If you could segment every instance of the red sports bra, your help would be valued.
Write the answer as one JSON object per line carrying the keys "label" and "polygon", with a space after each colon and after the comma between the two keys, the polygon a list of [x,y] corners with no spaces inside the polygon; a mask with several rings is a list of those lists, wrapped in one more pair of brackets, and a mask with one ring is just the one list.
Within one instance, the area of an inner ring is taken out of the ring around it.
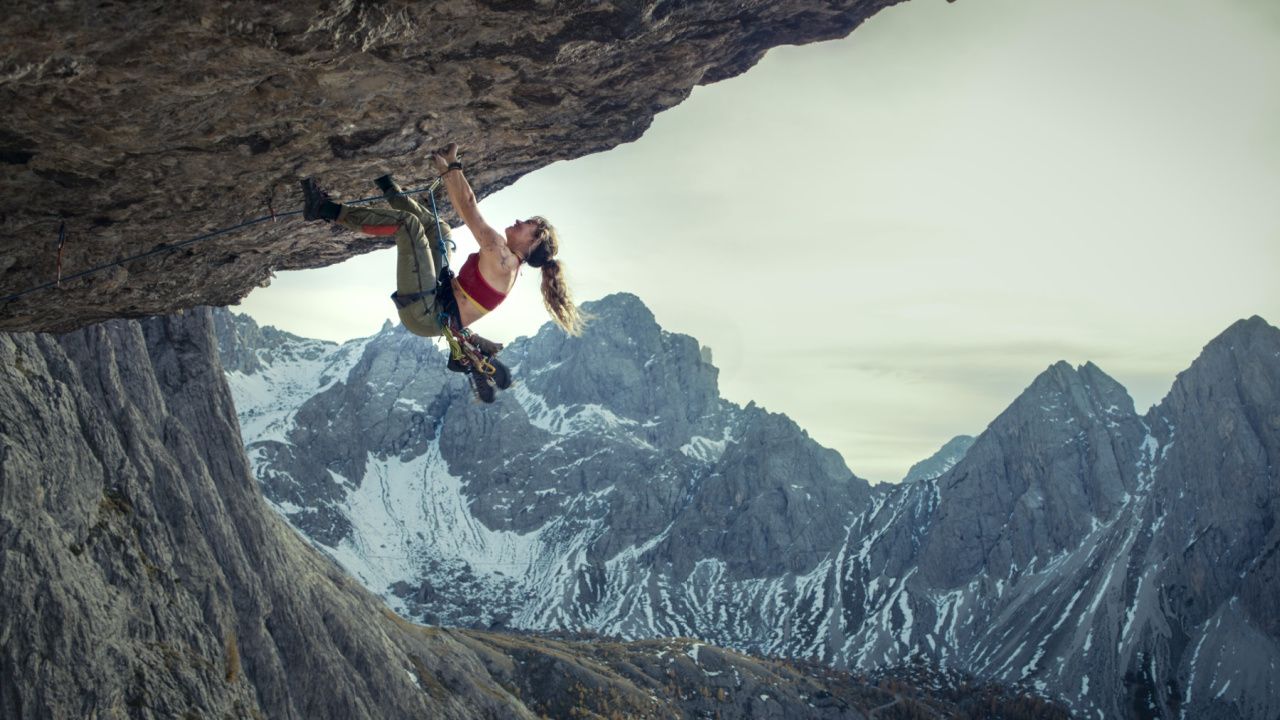
{"label": "red sports bra", "polygon": [[459,289],[470,299],[486,311],[493,311],[508,295],[495,289],[482,275],[479,269],[479,253],[472,253],[463,264],[456,277]]}

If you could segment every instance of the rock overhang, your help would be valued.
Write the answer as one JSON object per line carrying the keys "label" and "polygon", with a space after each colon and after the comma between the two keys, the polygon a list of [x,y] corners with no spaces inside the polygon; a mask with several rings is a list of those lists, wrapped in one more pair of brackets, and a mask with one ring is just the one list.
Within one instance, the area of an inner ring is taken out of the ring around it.
{"label": "rock overhang", "polygon": [[[343,199],[373,196],[370,178],[392,171],[410,187],[425,184],[427,150],[449,139],[467,147],[468,176],[481,198],[552,162],[599,152],[639,138],[657,113],[686,99],[694,86],[742,74],[771,47],[843,37],[877,11],[900,0],[750,0],[743,2],[543,2],[333,3],[320,9],[301,3],[193,2],[180,6],[49,4],[22,0],[0,33],[7,48],[0,73],[0,300],[0,330],[62,332],[110,318],[166,314],[201,305],[232,305],[280,271],[324,267],[390,244],[387,238],[367,238],[287,217],[181,245],[214,230],[293,210],[299,205],[298,178],[316,174]],[[58,286],[31,291],[57,279],[69,278]]]}

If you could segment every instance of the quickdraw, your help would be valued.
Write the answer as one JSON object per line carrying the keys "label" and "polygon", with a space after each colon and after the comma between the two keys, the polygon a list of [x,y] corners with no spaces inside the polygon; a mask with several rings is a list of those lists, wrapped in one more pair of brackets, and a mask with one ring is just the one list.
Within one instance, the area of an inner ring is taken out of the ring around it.
{"label": "quickdraw", "polygon": [[444,325],[443,335],[449,345],[452,360],[469,366],[487,376],[492,377],[496,374],[496,368],[480,350],[474,346],[469,337],[470,333],[465,329],[457,331],[450,325]]}

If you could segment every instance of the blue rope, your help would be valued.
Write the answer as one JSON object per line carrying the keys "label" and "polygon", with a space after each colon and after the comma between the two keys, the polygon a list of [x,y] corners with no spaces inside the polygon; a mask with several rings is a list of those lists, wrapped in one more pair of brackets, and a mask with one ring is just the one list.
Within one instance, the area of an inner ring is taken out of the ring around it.
{"label": "blue rope", "polygon": [[[67,282],[95,274],[108,269],[151,256],[168,253],[196,243],[267,221],[294,216],[303,214],[301,210],[277,214],[275,213],[246,221],[234,226],[217,230],[201,235],[174,243],[165,243],[149,251],[98,266],[40,285],[13,294],[0,299],[0,306],[12,301],[36,292],[57,286],[62,282]],[[430,192],[433,214],[436,208],[434,190],[439,184],[439,180],[426,187],[405,191],[397,194],[402,196],[425,192]],[[344,203],[350,205],[359,205],[386,198],[383,194]],[[437,214],[437,230],[439,231],[439,219]]]}
{"label": "blue rope", "polygon": [[[431,186],[432,191],[429,196],[430,200],[432,214],[435,220],[437,232],[437,239],[441,252],[441,270],[449,270],[448,250],[440,222],[438,210],[436,204],[434,189],[439,181]],[[450,240],[448,244],[453,244]]]}
{"label": "blue rope", "polygon": [[[442,230],[433,190],[429,195],[432,214],[435,220],[437,232],[436,236],[441,252],[441,267],[437,273],[437,278],[449,271],[448,248]],[[451,319],[447,312],[442,311],[438,314],[437,323],[443,330],[451,327]]]}

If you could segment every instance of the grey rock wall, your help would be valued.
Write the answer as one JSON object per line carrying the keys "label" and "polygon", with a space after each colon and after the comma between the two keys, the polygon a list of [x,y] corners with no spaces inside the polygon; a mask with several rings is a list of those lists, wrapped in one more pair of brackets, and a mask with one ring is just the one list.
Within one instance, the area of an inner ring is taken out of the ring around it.
{"label": "grey rock wall", "polygon": [[1125,494],[1137,485],[1137,468],[1132,464],[1145,432],[1125,389],[1090,363],[1076,370],[1061,361],[1039,376],[1026,391],[985,430],[956,468],[939,480],[940,504],[921,552],[920,563],[925,579],[947,587],[962,584],[981,568],[1003,577],[1011,567],[1025,568],[1033,557],[1051,555],[1078,544],[1096,519],[1109,520]]}
{"label": "grey rock wall", "polygon": [[[61,338],[43,335],[0,335],[3,453],[0,461],[1,635],[5,638],[0,656],[0,714],[9,717],[177,717],[189,712],[208,716],[367,717],[428,713],[444,717],[478,717],[487,713],[524,714],[520,705],[478,669],[478,660],[452,639],[419,637],[400,631],[374,598],[350,581],[337,566],[315,553],[263,504],[244,458],[232,402],[215,355],[207,310],[188,317],[102,324]],[[457,696],[435,697],[421,689],[417,672],[458,688]]]}
{"label": "grey rock wall", "polygon": [[1132,674],[1135,704],[1149,702],[1169,708],[1190,695],[1207,717],[1266,717],[1280,712],[1280,613],[1277,552],[1280,548],[1280,352],[1280,332],[1257,316],[1237,322],[1207,346],[1190,368],[1179,375],[1166,399],[1146,417],[1159,444],[1162,463],[1151,484],[1151,513],[1158,528],[1146,543],[1137,592],[1165,616],[1132,634],[1145,651],[1125,669]]}

